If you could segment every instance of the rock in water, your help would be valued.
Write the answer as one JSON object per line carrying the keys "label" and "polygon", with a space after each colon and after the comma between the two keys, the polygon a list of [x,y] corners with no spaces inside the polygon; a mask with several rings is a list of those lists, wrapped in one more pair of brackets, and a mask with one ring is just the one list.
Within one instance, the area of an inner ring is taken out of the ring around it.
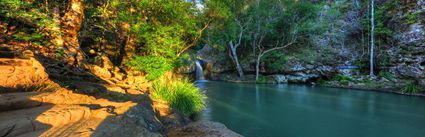
{"label": "rock in water", "polygon": [[224,125],[220,123],[207,121],[201,121],[199,122],[195,122],[183,127],[170,132],[168,134],[169,137],[242,137],[242,135],[240,135],[230,130]]}

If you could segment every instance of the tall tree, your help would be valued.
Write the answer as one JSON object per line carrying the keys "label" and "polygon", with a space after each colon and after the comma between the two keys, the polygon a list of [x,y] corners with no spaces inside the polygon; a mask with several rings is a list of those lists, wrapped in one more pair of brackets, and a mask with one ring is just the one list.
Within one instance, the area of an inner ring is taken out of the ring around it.
{"label": "tall tree", "polygon": [[243,44],[244,39],[246,31],[247,24],[249,21],[246,17],[247,8],[245,7],[250,7],[250,1],[230,0],[210,0],[206,1],[205,14],[209,16],[212,20],[211,28],[210,26],[209,31],[213,35],[211,36],[212,42],[221,45],[227,49],[228,49],[230,58],[235,65],[235,69],[237,70],[240,79],[244,79],[244,72],[240,63],[239,57],[238,50]]}
{"label": "tall tree", "polygon": [[239,39],[235,42],[232,41],[234,40],[230,40],[229,43],[230,54],[229,55],[232,59],[235,65],[238,72],[239,76],[241,79],[245,79],[244,73],[242,68],[239,62],[237,51],[237,48],[241,45],[242,39],[244,32],[245,28],[244,27],[241,23],[241,22],[236,19],[235,19],[240,29],[238,30],[240,30],[238,38]]}
{"label": "tall tree", "polygon": [[84,63],[84,56],[79,43],[78,38],[78,34],[80,30],[83,21],[84,7],[84,6],[81,0],[70,0],[68,3],[65,13],[61,20],[62,28],[61,26],[62,33],[63,31],[64,44],[68,50],[67,49],[66,55],[68,56],[68,60],[70,64],[75,65],[81,65],[81,63]]}

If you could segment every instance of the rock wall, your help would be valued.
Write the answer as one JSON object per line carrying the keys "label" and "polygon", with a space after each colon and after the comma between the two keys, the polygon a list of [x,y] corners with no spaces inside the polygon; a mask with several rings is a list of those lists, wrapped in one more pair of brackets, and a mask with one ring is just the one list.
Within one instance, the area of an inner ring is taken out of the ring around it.
{"label": "rock wall", "polygon": [[417,17],[417,21],[409,25],[405,24],[395,30],[397,35],[396,34],[395,38],[397,42],[396,46],[389,48],[387,52],[393,57],[391,61],[391,65],[389,68],[390,72],[399,78],[404,79],[412,79],[418,81],[420,85],[425,85],[425,2],[422,0],[418,0],[416,6],[409,8],[407,13],[399,13],[403,15],[404,14],[419,13]]}

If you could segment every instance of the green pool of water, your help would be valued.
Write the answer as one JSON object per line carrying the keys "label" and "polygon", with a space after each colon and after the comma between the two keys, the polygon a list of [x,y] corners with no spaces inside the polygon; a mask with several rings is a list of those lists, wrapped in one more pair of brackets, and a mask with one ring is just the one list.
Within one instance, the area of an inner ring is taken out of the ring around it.
{"label": "green pool of water", "polygon": [[215,82],[197,83],[207,96],[207,108],[199,117],[200,120],[208,120],[217,121],[223,123],[230,129],[248,137],[425,137],[425,98],[399,95],[394,94],[355,90],[333,88],[313,87],[302,85],[266,85],[242,84]]}

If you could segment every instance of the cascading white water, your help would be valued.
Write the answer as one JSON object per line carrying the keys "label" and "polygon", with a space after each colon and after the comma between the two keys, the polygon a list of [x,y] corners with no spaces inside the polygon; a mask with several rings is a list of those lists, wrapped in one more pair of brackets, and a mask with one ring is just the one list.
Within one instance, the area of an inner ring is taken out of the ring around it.
{"label": "cascading white water", "polygon": [[196,66],[195,70],[196,72],[196,76],[197,80],[204,80],[205,79],[203,69],[200,61],[198,60],[195,62]]}
{"label": "cascading white water", "polygon": [[371,20],[370,18],[371,24],[371,38],[370,45],[371,43],[370,48],[370,79],[373,79],[374,77],[374,45],[375,47],[374,42],[374,31],[375,27],[374,16],[374,7],[375,9],[374,4],[375,6],[374,1],[375,0],[371,0]]}

